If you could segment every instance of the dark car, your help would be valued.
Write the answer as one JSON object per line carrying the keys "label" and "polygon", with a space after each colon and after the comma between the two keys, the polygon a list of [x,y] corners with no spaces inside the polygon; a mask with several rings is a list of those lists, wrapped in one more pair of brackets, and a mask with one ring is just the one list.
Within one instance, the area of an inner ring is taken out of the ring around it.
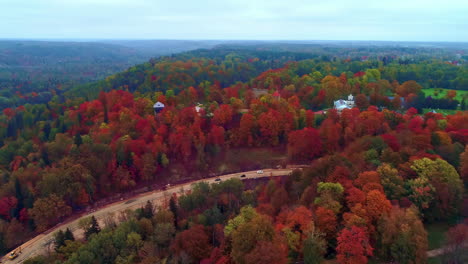
{"label": "dark car", "polygon": [[239,177],[244,178],[247,176],[244,174]]}
{"label": "dark car", "polygon": [[218,182],[222,180],[220,178],[216,178],[214,181]]}

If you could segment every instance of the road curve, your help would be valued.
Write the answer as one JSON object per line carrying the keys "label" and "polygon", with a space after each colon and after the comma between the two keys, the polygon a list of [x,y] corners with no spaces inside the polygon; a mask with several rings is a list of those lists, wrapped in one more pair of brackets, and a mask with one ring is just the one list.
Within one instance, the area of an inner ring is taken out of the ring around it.
{"label": "road curve", "polygon": [[[246,179],[261,178],[273,176],[283,176],[288,174],[298,167],[293,167],[285,169],[264,169],[262,174],[258,174],[257,171],[251,171],[228,174],[216,177],[201,179],[178,185],[173,186],[165,190],[157,190],[146,192],[118,202],[111,204],[82,216],[70,222],[59,225],[48,231],[38,235],[20,246],[21,250],[21,254],[14,260],[8,260],[5,256],[1,259],[2,263],[21,263],[30,258],[37,255],[47,253],[47,250],[53,250],[53,234],[57,231],[69,228],[73,232],[74,236],[78,238],[83,236],[83,232],[79,229],[78,224],[80,219],[94,215],[101,226],[104,226],[105,218],[114,213],[114,220],[116,215],[129,209],[136,209],[142,207],[148,201],[152,201],[154,205],[161,204],[168,199],[174,193],[181,193],[190,190],[192,184],[200,182],[215,183],[215,179],[218,178],[225,180],[232,178]],[[244,178],[239,178],[243,174],[247,176]]]}

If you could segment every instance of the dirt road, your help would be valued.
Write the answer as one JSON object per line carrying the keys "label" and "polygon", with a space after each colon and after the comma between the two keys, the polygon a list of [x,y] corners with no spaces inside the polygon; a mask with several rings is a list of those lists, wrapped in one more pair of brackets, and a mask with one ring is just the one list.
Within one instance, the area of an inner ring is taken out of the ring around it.
{"label": "dirt road", "polygon": [[[151,201],[156,205],[161,204],[168,200],[173,193],[182,193],[190,190],[192,184],[199,182],[216,183],[215,179],[218,178],[225,180],[232,178],[247,179],[286,175],[292,172],[293,168],[287,169],[267,169],[263,170],[263,174],[257,174],[256,171],[252,171],[229,174],[217,177],[202,179],[171,187],[164,191],[160,190],[153,191],[141,194],[125,200],[108,205],[103,208],[85,215],[68,223],[57,226],[46,233],[41,234],[28,241],[20,246],[22,252],[15,260],[9,260],[5,257],[1,258],[2,263],[22,263],[27,259],[40,254],[47,254],[48,250],[53,250],[53,236],[56,231],[63,230],[70,228],[76,238],[84,236],[82,230],[77,226],[80,219],[94,215],[101,226],[105,226],[106,218],[111,217],[115,219],[119,214],[124,212],[129,209],[136,209],[142,207],[147,201]],[[240,178],[243,173],[247,177]]]}

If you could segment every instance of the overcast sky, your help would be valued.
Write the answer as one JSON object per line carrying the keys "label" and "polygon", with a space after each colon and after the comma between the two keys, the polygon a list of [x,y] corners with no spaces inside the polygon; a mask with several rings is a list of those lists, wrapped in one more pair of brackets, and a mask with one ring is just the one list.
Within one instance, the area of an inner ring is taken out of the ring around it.
{"label": "overcast sky", "polygon": [[415,41],[468,41],[468,0],[302,0],[119,0],[0,0],[0,38],[4,38],[117,39],[244,39],[267,40],[392,40]]}

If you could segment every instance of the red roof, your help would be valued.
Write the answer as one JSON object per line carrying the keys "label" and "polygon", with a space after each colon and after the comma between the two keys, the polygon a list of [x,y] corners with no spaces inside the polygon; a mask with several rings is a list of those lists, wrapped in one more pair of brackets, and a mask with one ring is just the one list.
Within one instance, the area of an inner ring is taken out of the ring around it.
{"label": "red roof", "polygon": [[280,95],[278,91],[277,91],[273,93],[274,98],[275,97],[279,97]]}

